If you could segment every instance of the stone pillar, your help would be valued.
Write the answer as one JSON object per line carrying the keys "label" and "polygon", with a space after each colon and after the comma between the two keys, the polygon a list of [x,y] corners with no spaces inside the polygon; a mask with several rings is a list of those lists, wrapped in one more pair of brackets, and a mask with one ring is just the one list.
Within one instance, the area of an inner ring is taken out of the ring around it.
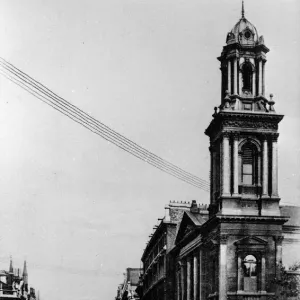
{"label": "stone pillar", "polygon": [[259,63],[259,86],[258,95],[262,95],[262,89],[263,79],[262,81],[263,75],[262,65],[262,61],[260,58]]}
{"label": "stone pillar", "polygon": [[222,153],[222,196],[229,196],[230,194],[230,159],[229,154],[230,156],[229,145],[229,137],[228,133],[225,132],[223,135],[223,139],[222,144],[223,142]]}
{"label": "stone pillar", "polygon": [[261,290],[262,291],[266,291],[266,266],[265,257],[265,253],[263,253],[261,259],[261,288],[260,286]]}
{"label": "stone pillar", "polygon": [[252,95],[255,96],[256,96],[256,73],[254,70],[253,74],[252,83]]}
{"label": "stone pillar", "polygon": [[228,89],[229,94],[231,94],[231,62],[232,61],[228,60],[227,68],[228,76],[228,86],[227,91]]}
{"label": "stone pillar", "polygon": [[234,87],[233,94],[236,95],[237,95],[237,84],[238,80],[237,71],[237,58],[234,58],[234,80],[233,89]]}
{"label": "stone pillar", "polygon": [[274,134],[272,137],[272,197],[278,197],[278,153],[277,144],[278,134]]}
{"label": "stone pillar", "polygon": [[186,289],[187,295],[186,300],[192,300],[191,297],[191,276],[192,278],[191,269],[191,259],[189,256],[187,259],[187,284]]}
{"label": "stone pillar", "polygon": [[177,266],[176,270],[176,298],[177,300],[181,300],[180,289],[180,265],[179,268]]}
{"label": "stone pillar", "polygon": [[243,289],[243,273],[242,275],[243,270],[242,261],[241,254],[239,251],[238,256],[238,291],[242,291]]}
{"label": "stone pillar", "polygon": [[262,177],[262,194],[263,196],[267,196],[268,194],[268,143],[267,138],[265,135],[263,138],[263,154],[262,152],[263,157],[262,172],[263,176]]}
{"label": "stone pillar", "polygon": [[227,300],[227,267],[226,269],[227,261],[227,237],[226,235],[222,235],[221,237],[220,235],[219,256],[219,300]]}
{"label": "stone pillar", "polygon": [[276,261],[276,276],[279,280],[281,276],[282,256],[282,242],[284,237],[282,236],[276,236],[274,237],[275,245],[275,249],[276,253],[275,257]]}
{"label": "stone pillar", "polygon": [[234,134],[233,137],[233,193],[234,195],[238,195],[239,191],[238,192],[239,178],[239,171],[238,152],[239,136],[238,134]]}
{"label": "stone pillar", "polygon": [[213,164],[214,164],[213,150],[213,146],[211,146],[209,147],[210,155],[210,203],[214,203],[214,172]]}
{"label": "stone pillar", "polygon": [[181,289],[180,293],[181,297],[181,300],[185,300],[185,296],[186,294],[185,290],[186,282],[186,272],[185,268],[186,266],[185,261],[181,261],[180,277],[181,279]]}
{"label": "stone pillar", "polygon": [[202,279],[203,281],[202,266],[202,249],[199,249],[199,278],[198,276],[199,280],[199,285],[198,283],[199,291],[199,300],[205,300],[202,297],[202,290],[203,284]]}
{"label": "stone pillar", "polygon": [[239,94],[241,97],[242,93],[243,81],[242,74],[241,70],[239,68]]}
{"label": "stone pillar", "polygon": [[265,95],[265,60],[262,64],[262,95]]}
{"label": "stone pillar", "polygon": [[198,296],[198,282],[199,284],[198,277],[198,257],[196,253],[194,253],[193,262],[193,299],[196,300],[198,299],[197,294]]}

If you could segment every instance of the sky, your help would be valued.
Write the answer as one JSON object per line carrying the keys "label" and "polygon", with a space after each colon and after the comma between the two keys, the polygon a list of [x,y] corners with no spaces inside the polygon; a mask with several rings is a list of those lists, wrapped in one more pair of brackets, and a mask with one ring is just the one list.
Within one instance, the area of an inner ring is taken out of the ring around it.
{"label": "sky", "polygon": [[[38,0],[0,0],[0,56],[110,127],[163,158],[205,180],[209,178],[209,141],[204,132],[212,118],[213,107],[220,104],[220,67],[217,58],[225,45],[226,35],[241,16],[241,0],[235,0],[76,0]],[[0,87],[0,268],[8,269],[9,257],[13,257],[14,267],[22,267],[26,258],[29,275],[29,283],[40,291],[41,300],[79,299],[83,300],[114,299],[118,284],[123,281],[123,273],[127,267],[139,267],[141,255],[153,227],[164,214],[164,207],[171,200],[209,202],[208,193],[179,180],[137,159],[72,121],[1,76]],[[275,109],[285,115],[279,129],[279,192],[284,204],[300,204],[300,141],[299,137],[300,81],[300,2],[296,0],[245,0],[245,17],[256,26],[270,51],[267,56],[266,77],[266,93],[274,93]]]}

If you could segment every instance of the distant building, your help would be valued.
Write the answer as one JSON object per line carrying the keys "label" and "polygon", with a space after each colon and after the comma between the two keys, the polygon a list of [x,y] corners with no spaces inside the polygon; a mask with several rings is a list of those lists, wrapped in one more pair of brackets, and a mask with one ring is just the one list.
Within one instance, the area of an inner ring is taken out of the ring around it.
{"label": "distant building", "polygon": [[152,299],[161,300],[170,300],[174,293],[174,289],[172,279],[175,269],[175,264],[172,256],[169,255],[170,250],[173,248],[177,230],[177,226],[180,222],[184,213],[185,212],[189,213],[190,210],[195,210],[200,213],[202,217],[207,219],[208,215],[207,206],[203,205],[198,206],[195,201],[191,202],[179,202],[171,201],[169,205],[166,208],[166,216],[161,220],[160,224],[156,227],[154,232],[150,239],[142,256],[142,260],[144,269],[143,284],[143,300],[148,300]]}
{"label": "distant building", "polygon": [[20,269],[14,269],[12,259],[10,261],[9,271],[1,270],[0,273],[0,300],[4,300],[8,299],[15,300],[13,299],[30,300],[36,300],[35,289],[31,287],[29,287],[28,282],[28,274],[26,261],[24,262],[24,266],[22,276]]}
{"label": "distant building", "polygon": [[124,276],[124,281],[123,283],[119,285],[117,292],[116,300],[121,300],[134,299],[139,300],[140,298],[136,290],[139,286],[141,273],[142,273],[142,269],[138,268],[127,268],[125,273]]}

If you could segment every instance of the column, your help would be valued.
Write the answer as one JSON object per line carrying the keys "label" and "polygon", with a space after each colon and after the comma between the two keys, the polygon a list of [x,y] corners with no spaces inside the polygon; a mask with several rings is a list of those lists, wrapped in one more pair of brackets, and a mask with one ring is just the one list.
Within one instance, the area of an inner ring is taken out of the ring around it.
{"label": "column", "polygon": [[252,95],[255,96],[256,96],[256,73],[254,70],[253,74],[252,83]]}
{"label": "column", "polygon": [[219,262],[219,296],[218,300],[227,300],[227,271],[226,267],[227,259],[227,237],[226,235],[222,235],[221,237],[220,235]]}
{"label": "column", "polygon": [[189,256],[187,259],[187,285],[186,287],[187,295],[186,299],[188,300],[192,300],[191,297],[191,274],[192,276],[191,271],[191,259]]}
{"label": "column", "polygon": [[242,262],[241,253],[238,253],[238,291],[242,291],[243,290],[243,286],[242,282],[243,278],[242,273],[243,268],[242,267]]}
{"label": "column", "polygon": [[265,60],[262,64],[262,95],[265,95]]}
{"label": "column", "polygon": [[266,270],[265,255],[266,254],[262,253],[261,262],[261,291],[265,291],[266,289]]}
{"label": "column", "polygon": [[278,155],[277,142],[278,134],[276,134],[272,136],[272,196],[277,197],[278,197]]}
{"label": "column", "polygon": [[262,72],[263,74],[262,67],[262,60],[259,60],[259,79],[258,77],[259,81],[259,86],[258,95],[262,95],[262,85],[263,81],[262,80],[263,76]]}
{"label": "column", "polygon": [[230,168],[229,149],[229,137],[228,133],[225,132],[223,135],[223,139],[222,144],[223,142],[222,160],[222,196],[228,196],[230,192]]}
{"label": "column", "polygon": [[198,282],[199,284],[198,277],[198,257],[196,253],[194,253],[193,262],[193,299],[196,300],[197,300],[198,288]]}
{"label": "column", "polygon": [[227,91],[228,89],[229,94],[231,94],[231,62],[232,61],[228,60],[227,68],[228,74],[228,86]]}
{"label": "column", "polygon": [[233,137],[233,194],[236,195],[239,193],[238,190],[238,183],[239,185],[238,178],[239,174],[238,165],[238,152],[239,136],[238,134],[234,134]]}
{"label": "column", "polygon": [[282,242],[284,237],[282,236],[275,236],[274,239],[275,243],[276,259],[276,277],[280,279],[281,274],[282,258]]}
{"label": "column", "polygon": [[263,196],[267,196],[268,194],[268,145],[267,138],[265,135],[263,138],[263,154],[262,175],[263,173],[262,180],[262,194]]}
{"label": "column", "polygon": [[240,97],[242,94],[243,80],[242,73],[239,69],[239,93]]}
{"label": "column", "polygon": [[209,149],[210,149],[211,161],[211,167],[210,184],[210,190],[211,194],[210,196],[212,205],[213,204],[215,203],[215,199],[216,187],[216,150],[215,146],[211,145]]}
{"label": "column", "polygon": [[199,282],[198,286],[199,290],[199,300],[205,300],[202,297],[202,290],[203,284],[202,280],[203,282],[202,266],[202,249],[200,249],[199,252]]}
{"label": "column", "polygon": [[234,82],[233,86],[234,90],[233,92],[235,96],[237,93],[237,84],[238,80],[237,73],[237,58],[234,58]]}
{"label": "column", "polygon": [[185,300],[185,284],[186,280],[185,275],[186,275],[185,268],[186,266],[184,261],[181,261],[180,277],[181,279],[181,300]]}
{"label": "column", "polygon": [[177,292],[176,296],[177,295],[176,299],[179,300],[181,300],[180,289],[181,289],[180,278],[180,272],[181,268],[180,264],[179,267],[177,264],[176,273],[176,286]]}

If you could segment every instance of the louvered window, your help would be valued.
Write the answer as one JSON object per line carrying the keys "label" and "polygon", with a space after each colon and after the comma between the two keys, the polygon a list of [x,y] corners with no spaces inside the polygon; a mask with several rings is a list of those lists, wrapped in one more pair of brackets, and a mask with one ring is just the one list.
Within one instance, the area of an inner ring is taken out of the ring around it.
{"label": "louvered window", "polygon": [[248,143],[242,149],[242,183],[248,185],[253,185],[255,182],[255,162],[256,152],[254,147],[252,144]]}

